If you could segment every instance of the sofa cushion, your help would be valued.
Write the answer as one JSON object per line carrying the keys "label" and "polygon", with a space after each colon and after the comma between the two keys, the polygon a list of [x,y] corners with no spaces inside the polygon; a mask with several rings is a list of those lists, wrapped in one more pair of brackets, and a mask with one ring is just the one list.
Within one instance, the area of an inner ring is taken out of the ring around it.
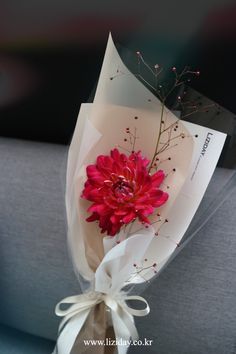
{"label": "sofa cushion", "polygon": [[48,340],[35,336],[13,329],[9,327],[0,325],[0,353],[5,354],[47,354],[51,353],[55,345],[53,341]]}
{"label": "sofa cushion", "polygon": [[0,271],[0,322],[27,332],[47,338],[55,339],[59,320],[54,314],[55,304],[64,297],[79,292],[79,287],[67,252],[66,233],[66,223],[64,201],[64,181],[67,149],[63,146],[50,144],[34,143],[15,140],[0,139]]}
{"label": "sofa cushion", "polygon": [[[69,258],[66,243],[66,223],[64,203],[64,191],[67,148],[57,145],[4,139],[0,139],[0,286],[0,322],[27,332],[51,339],[55,339],[59,320],[54,315],[55,304],[64,297],[78,293],[80,289]],[[141,338],[153,339],[159,354],[223,354],[231,354],[235,342],[236,294],[236,264],[235,260],[236,240],[235,236],[236,222],[235,214],[236,200],[236,190],[234,190],[204,227],[143,294],[149,302],[152,310],[149,316],[136,321]],[[217,168],[198,213],[198,218],[202,211],[209,212],[209,207],[220,190],[230,179],[234,171]],[[131,353],[138,349],[133,347]]]}
{"label": "sofa cushion", "polygon": [[[209,220],[186,246],[151,285],[145,291],[143,295],[151,305],[151,312],[148,318],[137,318],[137,324],[142,337],[154,339],[154,346],[157,354],[231,354],[236,353],[236,260],[236,174],[233,178],[234,186],[230,193],[226,190],[228,194],[226,199]],[[196,227],[201,221],[200,216],[206,218],[206,214],[210,214],[215,207],[214,202],[218,196],[224,179],[229,171],[218,169],[215,173],[206,195],[198,212]],[[131,353],[136,353],[133,347]]]}

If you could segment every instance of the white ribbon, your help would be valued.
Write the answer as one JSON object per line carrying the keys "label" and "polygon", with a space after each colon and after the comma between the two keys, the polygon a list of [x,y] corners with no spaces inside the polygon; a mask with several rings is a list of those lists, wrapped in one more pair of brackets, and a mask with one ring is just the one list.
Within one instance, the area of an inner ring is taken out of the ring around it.
{"label": "white ribbon", "polygon": [[[137,296],[128,296],[123,291],[116,294],[106,294],[94,291],[91,292],[75,296],[67,297],[57,304],[55,311],[56,315],[60,317],[64,317],[59,326],[59,336],[57,342],[57,346],[53,354],[70,354],[70,353],[75,342],[76,338],[85,322],[92,308],[103,301],[111,311],[114,330],[116,339],[122,339],[123,341],[136,340],[138,339],[138,333],[132,316],[146,316],[150,311],[149,305],[143,297]],[[139,310],[128,306],[126,301],[133,300],[141,302],[146,305],[144,309]],[[126,353],[126,349],[118,345],[118,354]],[[64,304],[70,305],[67,309],[63,310],[61,309],[61,305],[66,305]]]}
{"label": "white ribbon", "polygon": [[[150,311],[149,305],[145,299],[139,296],[129,296],[122,290],[127,284],[127,280],[134,274],[134,268],[133,264],[143,259],[144,255],[154,236],[154,230],[150,227],[136,233],[107,251],[102,261],[98,267],[94,275],[94,290],[87,293],[75,296],[67,297],[57,304],[55,312],[58,316],[63,317],[59,327],[59,336],[57,341],[57,345],[53,354],[70,354],[72,348],[92,308],[103,301],[111,311],[111,317],[115,335],[117,340],[122,339],[122,344],[126,341],[128,345],[122,345],[118,345],[118,354],[126,354],[129,346],[130,339],[134,340],[138,339],[138,335],[133,316],[146,316]],[[145,309],[138,310],[128,306],[126,302],[130,300],[135,300],[145,304]],[[69,305],[68,309],[61,309],[61,305]],[[87,340],[93,340],[93,338],[87,338]]]}

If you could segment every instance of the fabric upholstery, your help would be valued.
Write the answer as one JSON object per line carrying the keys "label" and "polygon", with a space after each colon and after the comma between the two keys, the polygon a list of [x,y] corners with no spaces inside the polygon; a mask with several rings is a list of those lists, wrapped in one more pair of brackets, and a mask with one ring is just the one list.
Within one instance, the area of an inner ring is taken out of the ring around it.
{"label": "fabric upholstery", "polygon": [[[148,318],[136,320],[142,337],[154,338],[154,346],[157,354],[236,354],[236,348],[236,251],[236,183],[235,188],[227,199],[208,222],[161,274],[146,290],[143,295],[150,302],[152,310]],[[230,171],[217,169],[199,211],[208,210],[210,203],[216,196],[222,182]],[[130,353],[136,353],[135,348]]]}
{"label": "fabric upholstery", "polygon": [[68,295],[78,293],[78,284],[75,278],[67,250],[66,235],[66,224],[64,202],[64,172],[66,165],[66,148],[59,145],[25,142],[15,140],[1,139],[0,144],[0,267],[0,314],[0,322],[29,333],[52,339],[56,337],[58,323],[59,321],[54,314],[55,305],[60,299]]}
{"label": "fabric upholstery", "polygon": [[41,338],[13,329],[9,327],[0,325],[0,353],[3,354],[47,354],[51,353],[54,347],[54,342]]}
{"label": "fabric upholstery", "polygon": [[[0,305],[0,322],[31,334],[55,340],[59,320],[54,315],[55,304],[64,297],[80,292],[78,283],[73,271],[66,244],[66,223],[64,203],[64,190],[67,148],[63,146],[7,139],[0,139]],[[151,315],[136,320],[141,339],[146,338],[155,340],[152,348],[145,347],[145,352],[163,354],[232,354],[236,352],[236,259],[236,220],[235,216],[236,200],[236,188],[206,225],[146,290],[143,295],[149,301],[151,308]],[[233,174],[232,170],[217,169],[203,201],[199,212],[207,210],[220,190],[227,182]],[[144,348],[132,347],[129,353],[139,353]]]}

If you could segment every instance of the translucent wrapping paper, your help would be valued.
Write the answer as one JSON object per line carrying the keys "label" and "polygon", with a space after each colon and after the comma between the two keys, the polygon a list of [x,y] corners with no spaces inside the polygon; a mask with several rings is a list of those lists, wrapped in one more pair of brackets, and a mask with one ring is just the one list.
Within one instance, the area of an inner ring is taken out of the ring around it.
{"label": "translucent wrapping paper", "polygon": [[[80,353],[127,353],[130,339],[136,340],[138,336],[134,321],[134,316],[145,316],[150,310],[146,300],[139,296],[139,284],[146,285],[157,276],[168,262],[178,251],[180,244],[205,192],[216,165],[225,141],[225,134],[187,122],[180,120],[159,101],[123,64],[110,36],[108,42],[103,64],[93,104],[82,104],[69,152],[67,172],[66,203],[68,226],[68,240],[76,274],[85,294],[64,299],[57,307],[56,313],[63,318],[61,325],[55,354]],[[125,154],[132,150],[141,151],[142,155],[151,160],[158,143],[158,156],[155,163],[158,169],[162,169],[167,175],[161,188],[169,194],[168,202],[163,205],[151,217],[151,225],[143,225],[136,219],[130,226],[124,227],[115,237],[102,234],[96,222],[87,223],[89,201],[80,198],[86,179],[86,166],[94,164],[98,155],[109,155],[111,150],[117,148]],[[108,340],[104,345],[86,345],[85,341],[91,339],[101,340],[112,339],[117,340],[116,346],[110,345]],[[127,300],[135,300],[144,306],[139,311],[128,305]],[[69,305],[69,309],[61,310],[62,303]],[[127,128],[130,133],[127,140]]]}

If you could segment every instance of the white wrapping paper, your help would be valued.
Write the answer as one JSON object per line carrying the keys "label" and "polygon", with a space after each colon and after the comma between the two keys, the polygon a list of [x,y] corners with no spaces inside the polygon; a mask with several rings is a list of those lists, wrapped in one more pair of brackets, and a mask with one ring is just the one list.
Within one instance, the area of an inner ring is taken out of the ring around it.
{"label": "white wrapping paper", "polygon": [[[215,168],[225,140],[225,134],[209,129],[179,120],[174,114],[164,107],[163,115],[161,114],[162,104],[123,64],[110,36],[109,37],[107,48],[93,104],[82,104],[69,152],[67,173],[66,202],[68,225],[68,240],[76,273],[82,275],[90,284],[90,291],[95,297],[95,301],[91,306],[103,301],[110,307],[116,336],[133,337],[132,314],[140,316],[145,315],[147,311],[137,313],[131,308],[126,316],[125,296],[122,291],[126,285],[146,282],[158,274],[178,246],[188,227],[199,205]],[[167,130],[161,135],[160,148],[169,140],[168,147],[159,153],[158,168],[164,170],[167,176],[161,188],[169,194],[168,202],[158,209],[160,216],[155,215],[151,216],[152,224],[147,230],[137,221],[132,225],[132,232],[122,229],[120,234],[114,237],[102,235],[97,223],[87,223],[89,202],[80,198],[86,179],[86,166],[95,162],[98,155],[109,155],[110,151],[116,147],[124,153],[127,148],[124,139],[126,127],[136,132],[135,151],[141,151],[143,156],[151,160],[154,153],[157,138],[161,124],[160,118]],[[58,342],[64,337],[69,342],[64,349],[58,345],[58,354],[68,354],[77,334],[76,330],[82,327],[91,308],[87,307],[85,312],[76,312],[65,326],[69,326],[73,337],[69,339],[68,328],[61,333]],[[127,348],[118,348],[119,353],[126,353]],[[74,306],[81,307],[79,300]],[[106,294],[105,298],[96,294]],[[173,126],[179,129],[167,128]],[[136,299],[145,302],[142,298]],[[120,318],[119,311],[123,314]]]}

